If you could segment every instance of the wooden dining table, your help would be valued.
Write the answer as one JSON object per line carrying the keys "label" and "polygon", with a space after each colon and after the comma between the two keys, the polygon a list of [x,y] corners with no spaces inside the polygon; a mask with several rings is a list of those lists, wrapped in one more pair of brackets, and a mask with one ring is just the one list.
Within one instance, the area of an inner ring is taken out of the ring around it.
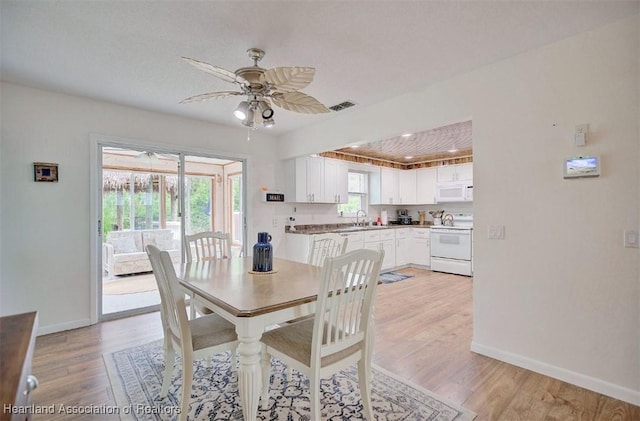
{"label": "wooden dining table", "polygon": [[239,357],[238,383],[239,387],[239,395],[245,421],[256,420],[260,396],[263,391],[261,364],[261,336],[268,327],[315,313],[315,305],[320,284],[322,268],[302,263],[281,259],[273,259],[273,273],[252,273],[252,257],[196,262],[192,262],[176,266],[176,271],[181,285],[192,298],[200,301],[215,312],[235,325],[239,341],[238,351]]}

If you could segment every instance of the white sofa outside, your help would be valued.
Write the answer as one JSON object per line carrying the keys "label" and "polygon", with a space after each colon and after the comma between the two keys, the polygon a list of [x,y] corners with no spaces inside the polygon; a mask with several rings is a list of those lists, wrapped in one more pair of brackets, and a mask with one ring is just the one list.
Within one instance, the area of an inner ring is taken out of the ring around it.
{"label": "white sofa outside", "polygon": [[180,240],[174,238],[173,232],[168,229],[157,229],[155,230],[113,231],[108,233],[103,248],[103,267],[109,277],[117,275],[122,275],[152,271],[151,265],[145,250],[146,245],[154,245],[160,249],[168,251],[171,256],[173,262],[177,264],[181,262]]}

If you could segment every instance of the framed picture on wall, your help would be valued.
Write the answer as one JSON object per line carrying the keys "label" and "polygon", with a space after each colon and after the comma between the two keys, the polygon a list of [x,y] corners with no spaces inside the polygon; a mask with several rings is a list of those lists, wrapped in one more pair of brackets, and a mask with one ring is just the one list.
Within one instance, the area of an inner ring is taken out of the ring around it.
{"label": "framed picture on wall", "polygon": [[52,163],[34,162],[34,181],[39,182],[58,182],[58,164]]}

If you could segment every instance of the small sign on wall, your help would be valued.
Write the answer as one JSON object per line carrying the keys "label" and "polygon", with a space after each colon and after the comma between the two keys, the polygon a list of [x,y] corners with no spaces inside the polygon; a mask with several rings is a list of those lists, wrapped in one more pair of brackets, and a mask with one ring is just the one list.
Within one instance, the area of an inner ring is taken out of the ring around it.
{"label": "small sign on wall", "polygon": [[54,163],[34,162],[34,181],[39,182],[58,182],[58,164]]}

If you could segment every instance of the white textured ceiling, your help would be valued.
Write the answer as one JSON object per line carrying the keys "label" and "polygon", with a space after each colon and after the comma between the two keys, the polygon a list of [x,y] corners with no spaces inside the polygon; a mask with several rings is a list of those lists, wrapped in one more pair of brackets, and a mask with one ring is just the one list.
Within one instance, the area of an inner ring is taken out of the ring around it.
{"label": "white textured ceiling", "polygon": [[[349,99],[359,104],[344,113],[442,80],[639,12],[640,1],[376,1],[256,1],[2,1],[0,5],[1,75],[5,81],[65,92],[133,106],[241,127],[231,115],[240,97],[204,103],[179,105],[179,101],[191,95],[218,90],[231,90],[234,86],[202,72],[179,59],[187,56],[232,70],[252,64],[245,53],[249,47],[263,48],[267,54],[260,64],[266,68],[281,66],[311,66],[316,68],[315,80],[304,91],[329,106]],[[276,109],[274,134],[280,134],[330,117],[334,114],[307,115]]]}

